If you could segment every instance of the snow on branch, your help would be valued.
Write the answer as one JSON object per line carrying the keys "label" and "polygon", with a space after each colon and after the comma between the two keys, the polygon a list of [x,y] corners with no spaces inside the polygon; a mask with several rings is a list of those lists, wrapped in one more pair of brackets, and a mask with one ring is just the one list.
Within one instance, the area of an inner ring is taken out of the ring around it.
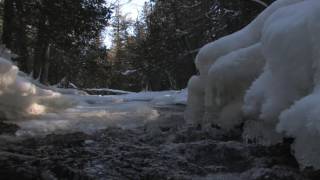
{"label": "snow on branch", "polygon": [[250,0],[257,3],[265,7],[269,7],[267,6],[269,5],[264,2],[260,0]]}

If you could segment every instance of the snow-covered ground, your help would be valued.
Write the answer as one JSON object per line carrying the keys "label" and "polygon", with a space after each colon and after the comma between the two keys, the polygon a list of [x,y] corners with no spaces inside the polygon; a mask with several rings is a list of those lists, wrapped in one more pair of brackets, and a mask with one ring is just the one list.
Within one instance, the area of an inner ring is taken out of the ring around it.
{"label": "snow-covered ground", "polygon": [[103,96],[85,95],[80,96],[78,95],[65,95],[65,99],[72,101],[74,105],[62,110],[55,112],[46,113],[35,117],[32,117],[27,120],[11,120],[9,121],[19,125],[21,129],[17,133],[18,136],[34,135],[43,135],[53,133],[61,133],[80,132],[93,133],[99,130],[112,126],[126,128],[134,128],[155,120],[159,117],[159,113],[157,109],[163,107],[171,105],[184,105],[186,102],[186,90],[180,91],[145,92],[133,93],[122,95]]}

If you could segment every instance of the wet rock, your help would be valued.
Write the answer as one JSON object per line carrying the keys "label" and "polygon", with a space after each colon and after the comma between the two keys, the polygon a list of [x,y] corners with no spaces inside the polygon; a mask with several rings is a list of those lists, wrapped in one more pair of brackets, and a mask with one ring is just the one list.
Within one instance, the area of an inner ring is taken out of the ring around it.
{"label": "wet rock", "polygon": [[6,134],[10,134],[11,135],[15,134],[15,133],[19,128],[18,126],[14,124],[6,123],[0,121],[0,135]]}

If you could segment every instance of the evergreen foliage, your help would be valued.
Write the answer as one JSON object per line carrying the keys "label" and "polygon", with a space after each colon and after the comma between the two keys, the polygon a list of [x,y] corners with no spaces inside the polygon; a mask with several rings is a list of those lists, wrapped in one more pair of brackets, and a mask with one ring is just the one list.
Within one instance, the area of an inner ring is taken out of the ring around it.
{"label": "evergreen foliage", "polygon": [[[127,37],[126,45],[121,46],[122,54],[119,54],[113,58],[123,64],[126,60],[125,66],[119,66],[121,72],[131,72],[129,78],[121,78],[130,81],[123,84],[131,84],[131,87],[120,86],[120,88],[129,89],[133,87],[137,90],[146,89],[153,90],[180,89],[186,87],[187,80],[196,72],[193,61],[200,47],[207,43],[234,32],[240,29],[246,25],[262,11],[265,7],[255,1],[241,0],[178,0],[159,0],[146,3],[140,16],[133,25],[134,29],[134,34]],[[113,43],[115,48],[120,48],[117,44]],[[263,1],[270,4],[273,1]],[[115,34],[114,37],[119,37]]]}
{"label": "evergreen foliage", "polygon": [[[207,43],[234,32],[245,26],[265,8],[262,4],[248,0],[151,0],[146,2],[138,18],[134,21],[121,13],[121,0],[112,3],[105,0],[88,1],[84,0],[41,0],[37,1],[31,0],[5,0],[1,2],[2,42],[10,49],[19,56],[16,61],[21,70],[29,74],[32,73],[34,78],[45,84],[55,84],[63,80],[66,88],[69,81],[80,87],[104,87],[134,91],[150,90],[180,89],[185,87],[188,80],[192,75],[197,73],[193,62],[200,47]],[[101,38],[107,25],[112,29],[112,45],[110,50],[103,46]],[[263,0],[262,2],[269,4],[274,0]]]}
{"label": "evergreen foliage", "polygon": [[78,70],[83,65],[85,58],[90,51],[100,48],[101,45],[99,39],[102,31],[107,24],[110,17],[111,12],[110,8],[106,6],[106,0],[100,0],[91,1],[83,0],[41,0],[37,1],[31,0],[4,0],[4,4],[3,27],[2,42],[6,47],[10,49],[20,57],[16,60],[21,69],[28,73],[32,73],[34,78],[40,78],[41,82],[46,84],[59,82],[63,77],[72,78]]}

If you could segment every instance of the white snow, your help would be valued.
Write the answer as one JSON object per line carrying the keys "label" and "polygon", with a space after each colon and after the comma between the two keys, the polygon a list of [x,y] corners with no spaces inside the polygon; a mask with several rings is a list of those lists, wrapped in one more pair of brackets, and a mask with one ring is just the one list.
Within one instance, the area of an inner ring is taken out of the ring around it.
{"label": "white snow", "polygon": [[320,0],[278,0],[270,6],[245,28],[235,33],[204,46],[200,51],[195,62],[200,73],[199,77],[192,77],[188,85],[189,95],[187,113],[190,121],[196,123],[214,123],[225,129],[229,129],[243,122],[243,119],[250,119],[245,122],[243,139],[253,139],[259,143],[268,145],[281,142],[284,134],[296,138],[293,148],[295,156],[302,167],[311,166],[320,170],[320,144],[317,140],[320,136],[320,96],[319,92],[320,80],[320,69],[319,65],[320,53],[320,25],[319,21],[320,15]]}
{"label": "white snow", "polygon": [[185,90],[181,91],[146,92],[145,92],[122,95],[98,96],[82,95],[84,96],[74,95],[64,95],[64,97],[76,103],[74,106],[66,109],[57,113],[48,113],[40,115],[35,118],[32,118],[27,121],[22,120],[10,121],[19,125],[20,129],[17,133],[18,136],[26,136],[43,135],[53,133],[63,133],[78,132],[93,133],[100,129],[104,129],[111,126],[115,126],[123,128],[134,128],[146,124],[147,122],[156,120],[160,115],[156,107],[178,104],[185,104],[187,99]]}
{"label": "white snow", "polygon": [[107,103],[109,104],[96,104],[78,105],[72,108],[67,109],[58,113],[50,113],[30,119],[27,121],[10,121],[19,125],[20,127],[16,134],[19,136],[25,136],[44,135],[52,133],[65,133],[78,132],[93,133],[100,129],[104,129],[111,126],[115,126],[125,128],[133,128],[142,125],[148,121],[155,120],[159,115],[158,111],[147,104],[149,103],[133,102],[128,102],[124,103],[118,102]]}
{"label": "white snow", "polygon": [[136,70],[127,70],[123,72],[121,72],[122,75],[127,76],[132,74],[138,71]]}
{"label": "white snow", "polygon": [[[59,104],[60,96],[59,94],[49,90],[41,89],[18,74],[18,68],[7,59],[1,57],[10,58],[10,52],[2,47],[1,47],[0,64],[0,118],[9,119],[21,118],[22,117],[42,114],[54,106]],[[46,108],[43,104],[46,98]]]}
{"label": "white snow", "polygon": [[[242,30],[213,42],[206,45],[201,49],[196,58],[195,63],[200,73],[198,79],[192,78],[189,83],[189,93],[198,96],[197,101],[201,101],[204,111],[197,110],[198,114],[190,115],[190,117],[203,117],[205,123],[206,122],[219,121],[214,123],[216,123],[223,127],[228,128],[239,123],[237,120],[231,120],[236,124],[227,124],[222,123],[226,120],[219,120],[220,116],[218,112],[231,112],[228,110],[222,110],[229,104],[237,104],[242,103],[243,99],[243,95],[250,85],[253,80],[259,76],[263,70],[265,59],[261,50],[262,49],[261,38],[265,21],[275,12],[285,6],[301,1],[302,0],[281,0],[274,3],[258,16],[255,20]],[[189,106],[199,106],[189,102]],[[234,110],[237,115],[241,109]],[[200,92],[204,91],[204,99],[202,96]],[[232,108],[236,108],[236,105],[233,105]],[[195,103],[200,105],[200,102]],[[234,118],[236,116],[229,116]],[[196,84],[202,84],[200,86]]]}
{"label": "white snow", "polygon": [[251,0],[265,7],[269,6],[267,4],[260,0]]}
{"label": "white snow", "polygon": [[134,92],[120,90],[105,88],[88,88],[90,89],[85,89],[83,90],[87,91],[91,92],[89,91],[104,92],[108,92],[116,94],[127,94],[132,93]]}

